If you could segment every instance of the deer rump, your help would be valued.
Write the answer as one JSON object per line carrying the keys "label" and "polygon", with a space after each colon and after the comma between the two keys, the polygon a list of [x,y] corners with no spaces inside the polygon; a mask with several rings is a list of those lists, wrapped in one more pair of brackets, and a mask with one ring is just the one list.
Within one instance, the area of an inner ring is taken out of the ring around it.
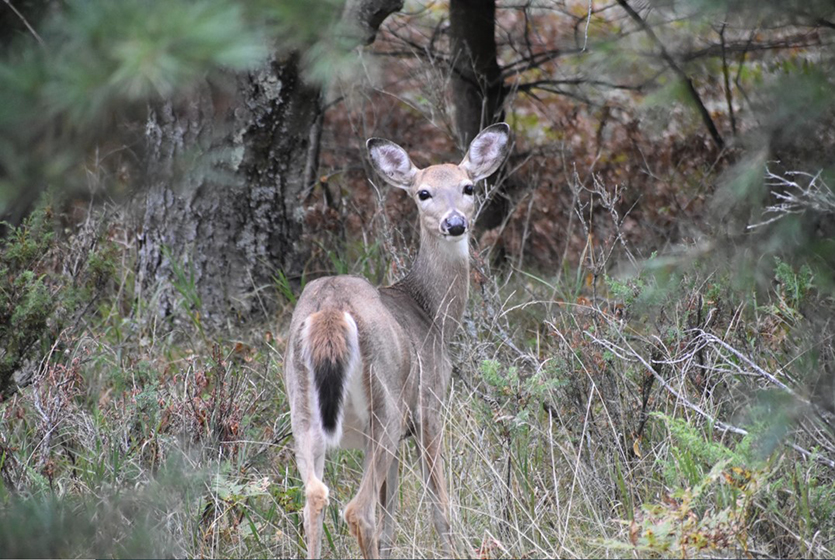
{"label": "deer rump", "polygon": [[357,325],[350,313],[332,308],[315,312],[308,316],[301,331],[301,348],[304,361],[311,378],[313,409],[318,412],[318,419],[326,442],[329,447],[339,447],[342,438],[345,404],[350,393],[355,408],[365,409],[364,397],[361,393],[360,364],[361,360]]}

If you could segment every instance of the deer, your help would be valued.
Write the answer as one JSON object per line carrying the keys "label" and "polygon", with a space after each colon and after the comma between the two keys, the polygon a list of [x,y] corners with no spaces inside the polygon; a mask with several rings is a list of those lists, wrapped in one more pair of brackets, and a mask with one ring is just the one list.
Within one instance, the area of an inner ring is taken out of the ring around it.
{"label": "deer", "polygon": [[[370,138],[365,145],[372,169],[390,186],[406,191],[418,207],[420,239],[417,257],[403,279],[387,287],[376,287],[364,278],[347,275],[319,278],[307,284],[296,304],[288,333],[284,369],[297,467],[305,489],[303,521],[308,558],[320,558],[324,515],[329,502],[329,489],[323,481],[325,452],[336,447],[365,449],[363,472],[357,493],[344,508],[343,516],[364,558],[377,558],[391,551],[399,470],[398,448],[402,438],[416,437],[424,482],[432,509],[433,524],[449,556],[453,550],[448,508],[449,502],[441,459],[443,411],[453,366],[446,346],[463,319],[469,288],[469,234],[476,211],[475,184],[496,172],[509,153],[511,131],[505,122],[488,126],[473,139],[461,164],[445,163],[418,169],[402,147],[386,139]],[[383,515],[382,532],[377,530],[376,507],[379,502]]]}

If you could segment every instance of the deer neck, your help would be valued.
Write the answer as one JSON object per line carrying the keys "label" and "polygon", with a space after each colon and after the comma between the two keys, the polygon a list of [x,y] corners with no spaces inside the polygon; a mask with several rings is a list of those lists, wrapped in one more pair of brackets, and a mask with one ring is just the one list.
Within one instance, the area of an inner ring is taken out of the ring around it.
{"label": "deer neck", "polygon": [[444,334],[444,339],[450,338],[460,323],[467,302],[469,282],[469,243],[467,234],[457,241],[448,241],[427,233],[421,227],[421,241],[418,254],[411,270],[405,278],[398,283],[399,287],[407,292],[427,314]]}

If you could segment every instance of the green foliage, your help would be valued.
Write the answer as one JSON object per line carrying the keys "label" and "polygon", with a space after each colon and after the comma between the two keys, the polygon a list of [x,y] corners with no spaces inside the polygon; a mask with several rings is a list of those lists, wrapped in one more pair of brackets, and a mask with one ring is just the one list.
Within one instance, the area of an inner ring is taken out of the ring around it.
{"label": "green foliage", "polygon": [[159,520],[171,511],[171,507],[198,490],[203,477],[198,473],[188,472],[182,463],[171,461],[160,469],[154,479],[128,492],[119,492],[105,485],[96,487],[97,494],[58,496],[47,489],[33,497],[9,496],[0,502],[0,549],[6,557],[28,558],[97,557],[161,557],[182,554]]}
{"label": "green foliage", "polygon": [[44,209],[42,211],[34,213],[28,217],[24,226],[11,232],[3,246],[4,260],[10,274],[31,268],[48,249],[55,235],[50,222],[52,210]]}
{"label": "green foliage", "polygon": [[[334,275],[354,275],[366,278],[374,285],[379,285],[383,283],[389,267],[382,243],[376,241],[369,244],[361,242],[346,243],[331,239],[332,243],[328,244],[316,241],[318,247],[329,265],[328,273]],[[298,285],[285,275],[284,270],[278,270],[273,277],[273,282],[276,289],[281,298],[291,305],[295,305],[299,296],[307,284],[307,278],[303,273]]]}
{"label": "green foliage", "polygon": [[630,306],[644,294],[647,287],[647,280],[642,276],[638,276],[624,280],[618,279],[605,275],[604,278],[607,286],[613,297],[623,301],[625,305]]}
{"label": "green foliage", "polygon": [[833,510],[833,488],[829,483],[819,484],[814,475],[807,475],[805,471],[820,472],[820,467],[813,462],[794,464],[794,468],[780,468],[779,461],[769,461],[758,449],[763,434],[754,430],[733,448],[705,437],[703,433],[686,421],[655,412],[656,417],[662,419],[673,437],[672,456],[675,462],[664,464],[666,484],[673,489],[661,500],[645,504],[629,523],[629,543],[607,543],[617,548],[637,550],[644,554],[697,556],[709,551],[747,550],[750,534],[746,528],[752,516],[754,503],[762,502],[762,514],[782,518],[784,505],[778,497],[788,488],[792,488],[796,507],[806,538],[811,536],[810,532],[821,528],[821,523]]}
{"label": "green foliage", "polygon": [[185,2],[130,0],[115,2],[104,0],[62,2],[39,26],[38,33],[44,43],[21,39],[0,61],[0,166],[5,172],[0,184],[0,216],[28,189],[36,193],[42,184],[58,184],[64,191],[86,185],[82,162],[88,150],[115,140],[125,132],[121,128],[151,101],[171,98],[191,91],[199,81],[218,78],[225,71],[252,68],[264,60],[268,52],[266,29],[262,24],[247,20],[240,4],[226,0],[205,0]]}
{"label": "green foliage", "polygon": [[[778,555],[793,555],[816,548],[806,527],[831,535],[832,523],[819,524],[832,505],[820,492],[831,485],[830,454],[816,459],[815,449],[797,455],[788,445],[815,446],[822,428],[803,429],[818,417],[792,391],[802,394],[832,380],[820,362],[821,353],[831,357],[829,317],[832,303],[819,292],[818,272],[812,264],[788,258],[765,258],[759,266],[768,269],[769,289],[758,289],[740,276],[722,256],[708,252],[693,260],[653,255],[636,278],[605,278],[606,289],[585,287],[581,296],[597,313],[560,309],[549,321],[560,344],[544,352],[554,364],[567,363],[568,387],[550,395],[573,443],[582,441],[577,456],[585,456],[588,444],[590,465],[602,461],[607,464],[607,485],[617,496],[612,507],[627,519],[620,541],[603,540],[604,547],[635,552],[642,556],[682,556],[737,555],[748,547],[766,547]],[[827,483],[802,485],[813,476],[792,474],[797,464],[822,475]],[[613,438],[596,449],[583,438],[603,438],[606,431],[630,436]],[[501,378],[502,368],[492,367],[486,373],[494,385]],[[775,527],[792,527],[791,533],[802,535],[802,544]],[[575,333],[579,331],[602,342],[588,345]],[[813,505],[813,495],[821,496],[815,514]],[[622,314],[611,312],[622,302]],[[513,438],[531,437],[516,431]],[[775,544],[786,538],[784,548]]]}
{"label": "green foliage", "polygon": [[107,285],[115,270],[114,256],[111,245],[104,241],[92,250],[89,246],[80,250],[83,265],[71,271],[63,270],[54,263],[70,245],[56,239],[51,206],[46,203],[27,218],[21,226],[10,231],[8,238],[0,242],[0,348],[0,397],[7,396],[16,390],[15,375],[22,382],[27,382],[57,340],[62,329],[76,319]]}
{"label": "green foliage", "polygon": [[197,2],[168,2],[125,0],[118,2],[72,1],[45,24],[43,32],[49,54],[44,62],[48,79],[42,86],[43,103],[51,118],[63,118],[72,126],[98,125],[117,104],[139,102],[152,98],[165,98],[190,87],[209,70],[251,68],[266,56],[266,46],[260,30],[247,26],[239,5],[216,0],[204,0]]}
{"label": "green foliage", "polygon": [[[286,275],[283,270],[278,270],[273,279],[278,293],[290,304],[294,306],[298,298],[293,288],[292,284]],[[304,288],[305,282],[302,278],[302,289]]]}
{"label": "green foliage", "polygon": [[798,309],[805,299],[807,295],[812,288],[813,273],[808,264],[803,264],[796,273],[791,265],[783,261],[779,257],[775,257],[776,268],[775,269],[775,278],[780,284],[780,291],[781,299],[787,304],[793,308]]}
{"label": "green foliage", "polygon": [[629,543],[610,543],[619,548],[636,550],[644,554],[656,554],[663,557],[675,554],[684,557],[697,556],[713,551],[745,550],[748,546],[748,535],[745,529],[751,504],[773,472],[767,463],[753,456],[751,449],[752,437],[746,437],[733,448],[705,436],[704,432],[689,421],[660,413],[653,413],[654,417],[662,420],[672,436],[671,461],[661,460],[666,484],[670,489],[663,499],[645,503],[629,522]]}
{"label": "green foliage", "polygon": [[318,244],[329,260],[334,274],[346,274],[357,275],[367,278],[373,285],[378,285],[383,282],[388,266],[388,261],[384,252],[382,243],[376,241],[369,243],[358,242],[352,243],[334,243],[335,248],[327,247],[320,243]]}
{"label": "green foliage", "polygon": [[346,0],[322,0],[315,2],[309,2],[305,0],[285,0],[281,2],[275,2],[271,0],[251,0],[244,5],[247,22],[264,22],[270,35],[283,49],[303,49],[338,31],[332,27],[337,24]]}
{"label": "green foliage", "polygon": [[514,428],[521,428],[535,419],[534,415],[543,397],[547,397],[554,390],[565,385],[566,381],[556,374],[553,368],[544,369],[532,375],[522,375],[516,366],[505,367],[497,360],[482,360],[480,367],[480,373],[486,384],[492,388],[505,412],[510,414]]}
{"label": "green foliage", "polygon": [[[761,474],[744,472],[741,480],[733,479],[732,470],[727,469],[727,461],[720,461],[692,487],[676,490],[663,502],[645,505],[629,526],[630,544],[622,543],[616,547],[636,551],[643,555],[654,554],[663,557],[680,556],[685,558],[709,553],[713,551],[720,552],[747,548],[747,535],[743,528],[746,521],[746,509],[761,485]],[[727,507],[705,509],[697,506],[710,492],[718,492],[730,488],[737,498]]]}
{"label": "green foliage", "polygon": [[529,397],[539,397],[566,383],[560,377],[553,375],[554,369],[528,376],[521,377],[517,367],[511,366],[506,368],[499,362],[495,360],[483,360],[480,370],[485,382],[498,391],[501,396],[524,396],[526,401]]}
{"label": "green foliage", "polygon": [[674,461],[664,464],[665,478],[670,485],[696,485],[701,481],[707,471],[717,464],[730,464],[731,466],[748,467],[760,463],[751,457],[750,448],[751,438],[746,438],[733,450],[722,443],[706,437],[702,429],[681,418],[672,417],[655,411],[652,416],[662,420],[672,436],[674,445],[671,450]]}
{"label": "green foliage", "polygon": [[[278,2],[258,1],[242,3],[231,0],[196,0],[171,2],[163,0],[73,0],[53,4],[41,21],[35,21],[37,41],[32,33],[22,34],[0,58],[0,211],[0,216],[12,215],[16,220],[45,185],[54,185],[64,194],[88,188],[85,159],[98,149],[106,153],[105,158],[118,153],[118,145],[135,142],[148,102],[180,101],[210,82],[219,94],[228,95],[231,73],[255,68],[265,63],[269,53],[302,48],[309,50],[324,38],[328,44],[339,37],[350,42],[349,36],[333,29],[340,16],[343,0]],[[308,57],[307,72],[324,81],[347,70],[346,55],[354,44],[332,46]]]}
{"label": "green foliage", "polygon": [[495,360],[484,360],[481,364],[481,373],[484,379],[487,383],[495,388],[499,389],[502,393],[509,394],[514,390],[518,384],[518,379],[517,368],[513,367],[509,368],[504,372],[502,370],[502,364]]}

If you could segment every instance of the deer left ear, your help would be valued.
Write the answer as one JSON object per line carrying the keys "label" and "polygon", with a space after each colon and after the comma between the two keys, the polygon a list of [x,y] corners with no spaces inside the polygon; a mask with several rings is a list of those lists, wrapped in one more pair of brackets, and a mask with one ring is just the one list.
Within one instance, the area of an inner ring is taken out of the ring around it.
{"label": "deer left ear", "polygon": [[506,158],[510,149],[510,127],[505,123],[497,123],[481,131],[471,143],[466,156],[459,166],[466,171],[472,180],[476,182],[489,176],[497,170]]}

